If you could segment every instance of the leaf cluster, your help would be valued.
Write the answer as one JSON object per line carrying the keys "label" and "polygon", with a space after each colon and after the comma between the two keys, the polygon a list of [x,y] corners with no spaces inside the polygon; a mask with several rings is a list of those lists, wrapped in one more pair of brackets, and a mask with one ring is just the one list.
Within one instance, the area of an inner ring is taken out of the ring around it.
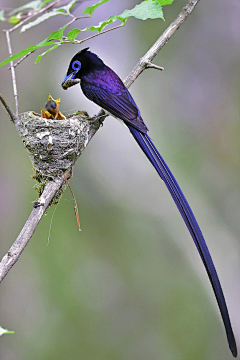
{"label": "leaf cluster", "polygon": [[[97,35],[102,33],[106,26],[116,21],[120,22],[120,26],[124,26],[129,18],[133,17],[140,20],[155,19],[159,18],[164,20],[162,6],[170,4],[174,1],[172,0],[145,0],[130,10],[126,9],[121,15],[111,15],[108,19],[101,22],[97,25],[93,25],[83,29],[75,28],[69,31],[65,37],[63,34],[64,30],[75,21],[83,17],[92,17],[94,11],[102,5],[111,0],[101,0],[93,5],[86,8],[83,12],[83,16],[75,17],[70,13],[78,0],[71,0],[67,5],[47,11],[51,5],[51,0],[34,0],[14,10],[7,14],[8,22],[12,24],[17,24],[15,27],[21,26],[20,32],[24,32],[42,23],[52,17],[58,15],[69,16],[73,18],[72,20],[61,27],[60,29],[53,32],[45,39],[40,42],[25,49],[11,56],[0,63],[1,66],[24,56],[38,49],[48,46],[49,48],[36,58],[36,63],[38,63],[44,55],[60,46],[61,44],[72,43],[80,44],[87,39],[79,40],[76,39],[77,35],[84,32],[91,31],[89,32],[97,31]],[[0,21],[6,21],[4,10],[0,10]],[[25,21],[33,17],[37,18],[32,21]],[[46,4],[46,12],[43,11]],[[24,15],[24,11],[27,11],[27,15]]]}

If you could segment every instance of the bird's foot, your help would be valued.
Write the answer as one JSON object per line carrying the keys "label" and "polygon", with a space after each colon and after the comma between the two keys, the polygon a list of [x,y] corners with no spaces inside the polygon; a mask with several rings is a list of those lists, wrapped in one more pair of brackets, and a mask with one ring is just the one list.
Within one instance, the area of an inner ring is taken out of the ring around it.
{"label": "bird's foot", "polygon": [[99,122],[101,127],[102,125],[103,127],[103,123],[105,119],[106,115],[102,115],[100,116],[94,115],[91,120],[93,122]]}

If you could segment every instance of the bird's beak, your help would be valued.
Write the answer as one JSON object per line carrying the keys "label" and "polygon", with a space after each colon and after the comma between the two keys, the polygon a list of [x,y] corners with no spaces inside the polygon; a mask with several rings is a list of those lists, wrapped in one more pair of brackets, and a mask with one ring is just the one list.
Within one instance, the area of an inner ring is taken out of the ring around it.
{"label": "bird's beak", "polygon": [[76,74],[77,71],[74,72],[69,75],[65,76],[61,85],[64,90],[67,90],[68,88],[77,84],[80,83],[80,79],[76,79],[74,78]]}

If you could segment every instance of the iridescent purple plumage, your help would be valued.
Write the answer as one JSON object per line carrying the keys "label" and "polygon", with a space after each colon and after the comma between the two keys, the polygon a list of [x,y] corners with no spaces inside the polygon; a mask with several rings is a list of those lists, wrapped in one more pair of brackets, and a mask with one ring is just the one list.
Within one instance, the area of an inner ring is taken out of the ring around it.
{"label": "iridescent purple plumage", "polygon": [[[142,118],[139,110],[131,95],[121,80],[114,71],[104,64],[102,60],[95,54],[91,52],[86,48],[75,55],[71,61],[69,67],[67,74],[62,84],[63,88],[67,88],[67,80],[71,84],[71,79],[74,72],[74,79],[80,79],[80,85],[83,92],[86,97],[107,111],[115,117],[122,120],[126,125],[142,150],[154,167],[166,185],[192,237],[205,267],[212,285],[222,317],[225,328],[230,349],[231,349],[233,356],[237,357],[237,349],[225,300],[217,273],[207,246],[201,231],[194,215],[186,199],[173,175],[151,140],[147,133],[148,129],[145,124]],[[80,70],[77,72],[71,65],[78,60],[81,63]]]}

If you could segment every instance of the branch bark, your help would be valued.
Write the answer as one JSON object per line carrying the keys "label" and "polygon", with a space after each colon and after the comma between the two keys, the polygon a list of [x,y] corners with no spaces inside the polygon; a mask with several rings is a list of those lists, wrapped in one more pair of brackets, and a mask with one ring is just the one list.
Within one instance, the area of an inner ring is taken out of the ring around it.
{"label": "branch bark", "polygon": [[142,72],[144,70],[147,68],[154,58],[168,41],[171,37],[187,18],[192,12],[195,7],[200,0],[190,0],[183,8],[182,10],[175,19],[157,40],[144,56],[142,57],[134,68],[124,81],[126,87],[130,87],[131,85]]}
{"label": "branch bark", "polygon": [[[12,267],[16,262],[32,236],[40,220],[57,191],[61,188],[65,180],[63,176],[55,181],[49,181],[46,185],[43,193],[38,202],[39,206],[33,209],[32,212],[15,242],[3,258],[0,264],[0,282],[2,281]],[[139,75],[146,69],[150,67],[156,68],[155,64],[151,67],[151,63],[154,58],[175,32],[193,11],[199,0],[190,0],[178,15],[176,18],[148,51],[140,60],[124,81],[125,86],[129,88]],[[97,114],[96,127],[93,127],[89,134],[89,141],[99,128],[100,124],[97,119],[101,116],[101,122],[108,116],[103,109]],[[13,117],[10,115],[12,111],[8,111],[9,107],[4,105],[13,122]],[[0,99],[3,103],[1,96]]]}
{"label": "branch bark", "polygon": [[33,209],[29,217],[19,235],[14,243],[6,254],[2,259],[0,266],[0,283],[15,263],[16,263],[24,249],[28,243],[34,232],[38,224],[51,201],[56,193],[60,188],[63,184],[64,178],[54,181],[49,181],[46,185],[43,193],[39,200],[39,202],[41,205]]}
{"label": "branch bark", "polygon": [[1,93],[0,94],[0,100],[3,106],[7,112],[11,120],[15,125],[18,130],[19,123],[19,120],[18,115],[17,117],[9,107],[6,102]]}

